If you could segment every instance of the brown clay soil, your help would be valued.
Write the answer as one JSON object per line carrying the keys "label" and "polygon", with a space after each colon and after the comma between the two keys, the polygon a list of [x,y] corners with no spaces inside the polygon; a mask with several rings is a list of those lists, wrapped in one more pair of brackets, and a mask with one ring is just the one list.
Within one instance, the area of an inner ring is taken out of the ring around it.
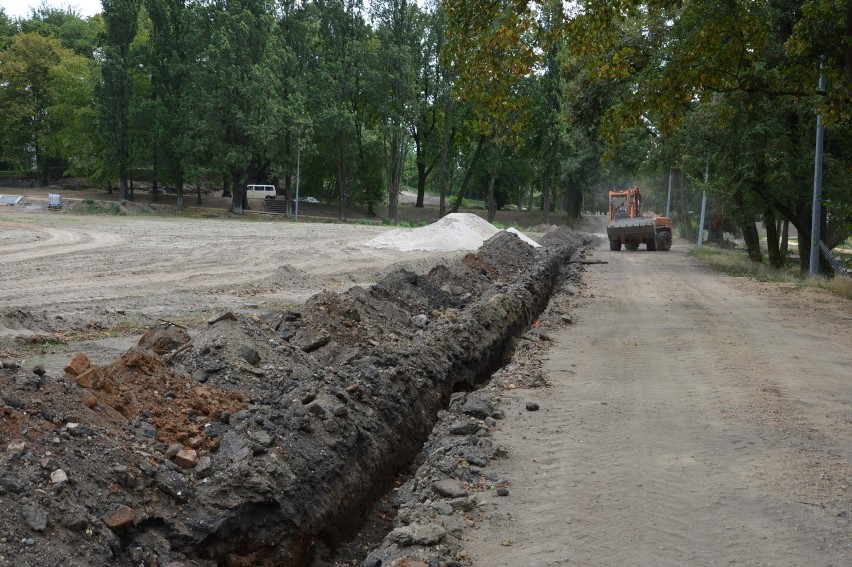
{"label": "brown clay soil", "polygon": [[[621,565],[846,565],[852,552],[852,385],[851,302],[820,293],[726,277],[705,269],[687,255],[688,246],[678,242],[669,253],[594,251],[583,284],[564,306],[574,320],[572,325],[540,323],[549,348],[536,364],[548,385],[541,389],[499,381],[488,387],[499,400],[502,418],[488,428],[491,440],[506,456],[488,463],[502,492],[482,491],[461,535],[457,561],[480,566]],[[84,350],[96,364],[114,364],[111,373],[130,376],[141,366],[145,376],[171,377],[156,358],[127,353],[144,329],[162,318],[185,325],[193,336],[209,316],[229,309],[249,318],[299,305],[320,290],[338,291],[373,282],[396,266],[421,271],[458,255],[369,249],[360,246],[388,227],[274,220],[258,215],[230,219],[218,206],[195,214],[215,218],[147,215],[113,216],[12,208],[0,210],[0,357],[31,367],[42,364],[48,376],[60,375],[71,354]],[[237,388],[227,398],[213,396],[204,386],[158,383],[158,388],[170,388],[180,410],[201,418],[240,410],[247,401]],[[137,417],[126,401],[151,389],[140,376],[130,393],[105,386],[99,401],[115,419]],[[165,427],[160,441],[205,449],[191,436],[170,438]],[[104,493],[122,492],[125,472],[117,471],[117,484],[103,479]],[[6,430],[20,430],[21,412],[7,411]],[[91,433],[67,431],[65,425],[61,440]],[[67,395],[58,389],[41,393],[45,398]]]}

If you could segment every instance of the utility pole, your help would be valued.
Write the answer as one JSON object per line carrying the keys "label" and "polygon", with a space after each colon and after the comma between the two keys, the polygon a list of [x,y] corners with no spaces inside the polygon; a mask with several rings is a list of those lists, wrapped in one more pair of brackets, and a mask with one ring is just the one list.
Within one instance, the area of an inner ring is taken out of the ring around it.
{"label": "utility pole", "polygon": [[709,181],[709,158],[706,163],[705,174],[704,178],[705,184],[705,188],[702,193],[702,203],[700,217],[700,221],[698,239],[698,249],[702,248],[703,244],[703,237],[705,217],[706,207],[706,187]]}
{"label": "utility pole", "polygon": [[668,183],[667,201],[666,206],[666,212],[665,216],[668,218],[671,218],[670,212],[670,208],[672,189],[672,184],[673,170],[670,169]]}
{"label": "utility pole", "polygon": [[[820,235],[821,207],[822,175],[824,135],[824,128],[820,114],[818,112],[817,116],[816,139],[813,191],[812,216],[809,274],[814,277],[819,274]],[[821,73],[818,85],[818,92],[822,94],[825,90],[825,76]]]}

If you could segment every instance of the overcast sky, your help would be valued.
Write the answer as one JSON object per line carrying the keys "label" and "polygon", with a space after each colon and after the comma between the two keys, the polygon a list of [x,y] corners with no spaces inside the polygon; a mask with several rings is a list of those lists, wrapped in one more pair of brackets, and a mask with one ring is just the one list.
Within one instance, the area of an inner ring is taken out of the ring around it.
{"label": "overcast sky", "polygon": [[76,12],[84,17],[91,16],[102,11],[100,0],[0,0],[0,5],[9,17],[15,17],[28,16],[33,7],[37,7],[44,3],[52,7],[57,7],[61,8],[70,6],[76,8]]}

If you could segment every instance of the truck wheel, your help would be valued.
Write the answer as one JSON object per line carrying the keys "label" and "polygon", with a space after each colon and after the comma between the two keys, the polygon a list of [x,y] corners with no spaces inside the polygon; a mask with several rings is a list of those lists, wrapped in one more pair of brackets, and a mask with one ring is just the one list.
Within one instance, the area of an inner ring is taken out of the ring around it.
{"label": "truck wheel", "polygon": [[666,251],[670,250],[672,242],[672,234],[668,231],[662,231],[656,234],[656,245],[657,249],[662,251]]}
{"label": "truck wheel", "polygon": [[657,249],[656,242],[655,238],[651,237],[653,238],[648,238],[646,242],[647,250],[650,251],[656,251]]}
{"label": "truck wheel", "polygon": [[639,246],[639,243],[635,242],[627,242],[629,243],[625,243],[625,247],[627,250],[632,251],[638,250]]}
{"label": "truck wheel", "polygon": [[609,241],[610,245],[610,250],[613,251],[620,251],[621,249],[621,242],[618,240],[611,240]]}

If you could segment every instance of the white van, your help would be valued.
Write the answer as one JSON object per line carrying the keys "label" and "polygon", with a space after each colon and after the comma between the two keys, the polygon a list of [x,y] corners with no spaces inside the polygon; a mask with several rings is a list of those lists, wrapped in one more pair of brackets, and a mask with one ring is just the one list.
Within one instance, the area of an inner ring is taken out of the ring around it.
{"label": "white van", "polygon": [[275,199],[277,192],[274,185],[248,185],[246,191],[247,199]]}

